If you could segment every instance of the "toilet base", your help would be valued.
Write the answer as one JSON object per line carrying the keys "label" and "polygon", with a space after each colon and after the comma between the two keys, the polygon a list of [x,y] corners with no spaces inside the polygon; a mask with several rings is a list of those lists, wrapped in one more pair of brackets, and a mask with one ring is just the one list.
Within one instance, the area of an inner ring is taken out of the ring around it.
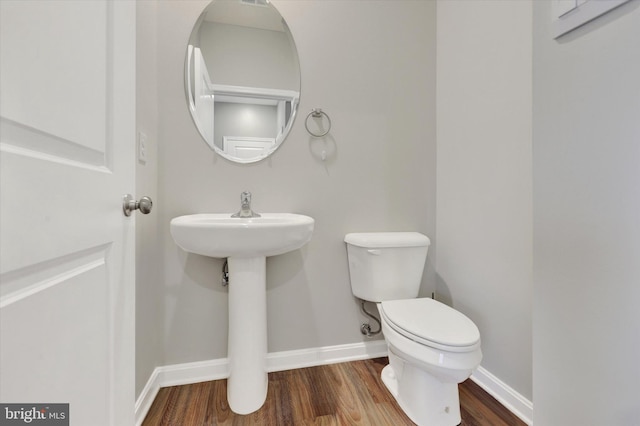
{"label": "toilet base", "polygon": [[419,426],[455,426],[461,423],[458,388],[457,383],[443,383],[423,370],[418,368],[399,359],[395,359],[399,364],[397,370],[390,364],[383,368],[381,375],[383,382],[408,417]]}

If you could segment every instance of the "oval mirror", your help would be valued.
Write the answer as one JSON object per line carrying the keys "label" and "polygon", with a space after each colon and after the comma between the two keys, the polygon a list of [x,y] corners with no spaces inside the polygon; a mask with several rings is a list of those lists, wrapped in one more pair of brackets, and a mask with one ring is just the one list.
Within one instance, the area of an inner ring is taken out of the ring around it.
{"label": "oval mirror", "polygon": [[193,28],[187,49],[185,72],[185,88],[188,105],[194,122],[203,139],[213,150],[229,160],[241,163],[249,163],[259,161],[267,157],[277,149],[289,133],[296,115],[300,94],[300,70],[298,56],[292,36],[285,21],[274,6],[267,0],[214,0],[205,8]]}

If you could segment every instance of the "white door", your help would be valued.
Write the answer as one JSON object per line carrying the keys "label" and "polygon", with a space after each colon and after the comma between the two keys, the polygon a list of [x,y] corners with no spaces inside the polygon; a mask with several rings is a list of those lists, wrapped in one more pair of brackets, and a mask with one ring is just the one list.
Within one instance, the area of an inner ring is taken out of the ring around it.
{"label": "white door", "polygon": [[127,218],[122,213],[122,195],[134,190],[135,110],[135,1],[20,1],[0,0],[0,403],[70,403],[70,425],[111,425],[124,426],[134,424],[134,216]]}
{"label": "white door", "polygon": [[194,48],[194,57],[195,87],[194,112],[197,119],[195,121],[201,133],[205,138],[207,143],[213,147],[214,145],[214,97],[211,88],[212,84],[204,58],[199,48]]}
{"label": "white door", "polygon": [[250,162],[255,161],[256,158],[266,157],[270,151],[272,151],[275,145],[275,138],[242,137],[230,136],[223,136],[223,151],[240,162]]}

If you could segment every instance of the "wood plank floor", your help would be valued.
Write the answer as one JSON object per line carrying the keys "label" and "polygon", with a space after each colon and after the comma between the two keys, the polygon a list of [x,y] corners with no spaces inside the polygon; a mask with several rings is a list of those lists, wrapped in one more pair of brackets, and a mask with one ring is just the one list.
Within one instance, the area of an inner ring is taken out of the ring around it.
{"label": "wood plank floor", "polygon": [[[230,411],[226,399],[226,379],[189,385],[164,388],[160,390],[142,426],[183,426],[228,425],[238,426],[253,425],[279,426],[292,425],[360,425],[391,426],[414,425],[399,407],[380,379],[380,372],[388,362],[386,358],[368,360],[270,373],[267,400],[261,409],[249,415],[239,415]],[[460,387],[462,426],[525,426],[525,424],[472,381],[466,380]]]}

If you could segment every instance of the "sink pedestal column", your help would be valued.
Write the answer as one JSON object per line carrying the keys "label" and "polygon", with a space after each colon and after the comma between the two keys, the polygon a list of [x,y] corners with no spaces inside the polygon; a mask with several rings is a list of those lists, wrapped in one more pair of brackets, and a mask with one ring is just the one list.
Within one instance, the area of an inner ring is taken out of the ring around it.
{"label": "sink pedestal column", "polygon": [[227,397],[229,405],[232,411],[238,414],[248,414],[257,410],[263,405],[266,399],[268,382],[266,366],[267,346],[266,267],[266,257],[228,257],[229,279],[229,299],[228,306],[229,314],[228,347],[229,377],[227,383]]}

